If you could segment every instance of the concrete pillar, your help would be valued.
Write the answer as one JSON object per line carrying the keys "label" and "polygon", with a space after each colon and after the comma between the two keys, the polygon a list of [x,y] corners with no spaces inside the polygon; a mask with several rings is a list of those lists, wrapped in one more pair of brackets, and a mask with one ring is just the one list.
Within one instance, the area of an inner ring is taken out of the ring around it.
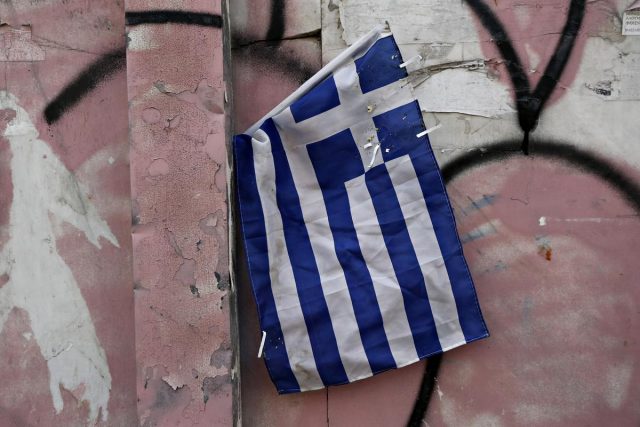
{"label": "concrete pillar", "polygon": [[225,111],[223,69],[223,39],[220,1],[182,1],[179,9],[171,6],[175,3],[128,0],[127,5],[127,78],[128,82],[133,216],[133,244],[135,293],[138,412],[141,424],[163,426],[230,425],[232,421],[232,389],[226,187]]}

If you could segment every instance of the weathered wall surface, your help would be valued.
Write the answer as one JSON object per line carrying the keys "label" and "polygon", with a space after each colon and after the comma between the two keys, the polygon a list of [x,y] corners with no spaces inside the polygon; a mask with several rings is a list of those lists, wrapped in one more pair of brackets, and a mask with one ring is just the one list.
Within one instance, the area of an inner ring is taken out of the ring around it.
{"label": "weathered wall surface", "polygon": [[[638,425],[640,389],[636,258],[633,245],[640,236],[640,158],[634,124],[640,110],[640,38],[620,35],[621,15],[630,2],[549,0],[545,2],[331,0],[313,1],[231,1],[235,131],[244,130],[372,25],[388,20],[406,59],[419,52],[425,60],[412,74],[427,125],[442,124],[430,137],[446,179],[465,249],[492,337],[446,354],[439,363],[417,364],[351,385],[298,395],[277,396],[257,352],[260,334],[245,267],[238,268],[243,421],[245,425],[405,425],[409,419],[416,425]],[[221,5],[217,2],[127,2],[127,36],[123,3],[116,1],[0,2],[0,87],[0,378],[0,425],[230,425],[232,421],[232,380],[227,236],[225,119]]]}
{"label": "weathered wall surface", "polygon": [[0,426],[51,425],[157,426],[231,425],[233,416],[227,231],[225,121],[221,4],[205,2],[150,4],[140,1],[121,2],[73,1],[4,2],[0,6],[0,221],[0,421]]}
{"label": "weathered wall surface", "polygon": [[[305,423],[315,425],[507,425],[637,425],[640,415],[636,402],[640,394],[639,346],[635,332],[640,324],[637,304],[640,300],[633,244],[640,236],[640,153],[633,119],[640,113],[638,37],[621,35],[621,14],[631,1],[481,2],[351,0],[321,0],[321,55],[323,64],[375,25],[388,20],[406,60],[419,52],[425,60],[413,68],[412,79],[428,125],[443,125],[431,134],[431,142],[445,176],[464,246],[492,337],[446,354],[439,363],[418,364],[354,384],[329,389],[323,397],[319,392],[276,398],[262,362],[255,358],[260,336],[246,276],[239,276],[244,425],[293,425],[304,417]],[[316,2],[272,1],[271,8],[249,2],[235,2],[230,12],[235,23],[234,75],[236,131],[241,131],[297,87],[299,68],[311,64],[293,51],[279,57],[285,47],[302,45],[315,30]]]}
{"label": "weathered wall surface", "polygon": [[1,426],[56,425],[136,425],[135,365],[130,230],[130,200],[124,47],[124,10],[121,1],[0,2],[0,203],[0,422]]}
{"label": "weathered wall surface", "polygon": [[127,66],[131,147],[133,226],[138,412],[141,425],[156,426],[228,425],[232,423],[232,385],[227,231],[225,121],[221,3],[207,1],[171,2],[156,2],[129,0],[127,4]]}

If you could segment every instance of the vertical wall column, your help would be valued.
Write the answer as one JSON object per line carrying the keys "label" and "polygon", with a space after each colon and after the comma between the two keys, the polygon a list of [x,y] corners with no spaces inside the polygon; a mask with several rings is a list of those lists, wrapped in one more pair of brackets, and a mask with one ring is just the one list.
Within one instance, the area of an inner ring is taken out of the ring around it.
{"label": "vertical wall column", "polygon": [[72,0],[61,2],[0,1],[0,379],[0,426],[136,426],[134,342],[130,228],[130,193],[127,131],[124,14],[122,3],[104,0]]}
{"label": "vertical wall column", "polygon": [[184,1],[177,10],[174,2],[130,0],[126,2],[127,15],[127,77],[128,81],[133,219],[133,256],[134,262],[138,406],[139,424],[160,426],[227,425],[232,424],[232,386],[230,328],[226,184],[225,111],[223,69],[223,40],[220,1]]}

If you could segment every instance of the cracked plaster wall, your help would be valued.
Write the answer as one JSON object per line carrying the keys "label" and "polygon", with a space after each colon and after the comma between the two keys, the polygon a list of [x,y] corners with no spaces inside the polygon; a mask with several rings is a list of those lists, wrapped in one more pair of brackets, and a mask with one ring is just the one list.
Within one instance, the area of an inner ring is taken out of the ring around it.
{"label": "cracked plaster wall", "polygon": [[[138,411],[141,425],[167,426],[232,425],[232,386],[227,229],[226,181],[225,88],[223,77],[223,38],[221,28],[173,23],[129,25],[127,60],[132,181],[134,278],[135,290]],[[166,9],[221,15],[221,2],[182,1],[178,8],[171,2],[150,2],[131,0],[125,5],[130,12]]]}
{"label": "cracked plaster wall", "polygon": [[[125,4],[121,1],[48,0],[35,2],[0,2],[0,270],[0,373],[4,381],[0,393],[0,426],[44,425],[157,426],[232,425],[232,386],[226,188],[226,126],[221,5],[217,2],[127,2],[126,11],[143,12],[125,32]],[[162,9],[175,10],[178,22],[168,22]]]}
{"label": "cracked plaster wall", "polygon": [[[44,424],[155,425],[231,424],[232,412],[225,175],[225,114],[221,29],[173,24],[131,26],[128,30],[127,72],[132,193],[129,189],[125,72],[117,67],[52,121],[43,113],[81,71],[103,55],[121,62],[113,52],[123,48],[123,3],[72,1],[4,2],[0,6],[0,55],[3,107],[0,112],[0,284],[2,300],[0,423],[4,425]],[[347,0],[247,2],[231,2],[235,131],[244,129],[375,23],[388,20],[406,58],[422,53],[427,71],[415,84],[427,124],[443,123],[430,139],[445,173],[464,245],[493,338],[446,355],[425,420],[431,425],[580,425],[597,420],[618,425],[637,425],[638,345],[634,332],[639,327],[634,245],[640,235],[636,186],[640,179],[635,119],[639,109],[637,40],[620,35],[621,15],[628,1],[587,1],[583,23],[569,60],[531,136],[532,156],[509,151],[501,162],[486,162],[481,154],[510,148],[498,142],[523,139],[508,73],[493,40],[465,2],[418,1]],[[418,364],[348,386],[278,398],[261,361],[254,357],[260,337],[244,268],[237,276],[241,309],[242,415],[245,425],[351,425],[355,422],[403,426],[415,402],[424,364]],[[505,28],[533,86],[540,80],[564,24],[569,1],[487,3]],[[45,233],[42,270],[28,268],[28,243],[17,243],[23,218],[52,211]],[[86,337],[78,340],[46,322],[46,308],[69,311],[53,299],[44,277],[63,286],[54,295],[75,305],[76,321]],[[128,1],[127,10],[168,8],[220,13],[220,4]],[[20,199],[15,193],[39,173],[46,184],[61,196]],[[29,141],[43,166],[26,178],[21,175],[22,141]],[[132,282],[135,290],[136,343],[134,351]],[[596,169],[578,154],[586,152],[596,159]],[[46,178],[49,162],[56,179]],[[97,371],[104,382],[90,380]],[[13,136],[16,123],[23,135]],[[464,155],[472,160],[458,167]]]}

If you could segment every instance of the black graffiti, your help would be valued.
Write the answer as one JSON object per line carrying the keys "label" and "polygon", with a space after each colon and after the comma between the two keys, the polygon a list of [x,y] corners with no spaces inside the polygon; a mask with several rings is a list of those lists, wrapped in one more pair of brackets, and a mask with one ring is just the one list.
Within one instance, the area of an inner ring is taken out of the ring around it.
{"label": "black graffiti", "polygon": [[288,71],[289,74],[298,78],[301,84],[315,74],[318,70],[314,67],[307,65],[303,59],[296,55],[294,51],[289,52],[281,46],[285,32],[286,23],[285,8],[285,0],[272,0],[271,7],[271,16],[269,26],[265,40],[274,42],[278,48],[273,51],[274,56],[269,57],[264,55],[261,59],[278,64],[282,68]]}
{"label": "black graffiti", "polygon": [[555,50],[540,80],[533,91],[525,70],[515,49],[511,43],[508,34],[496,16],[483,0],[466,0],[467,3],[490,34],[496,44],[508,70],[515,93],[519,124],[524,133],[521,149],[525,154],[529,154],[529,135],[535,128],[543,108],[556,86],[568,62],[584,17],[586,0],[572,0],[568,12],[566,22]]}
{"label": "black graffiti", "polygon": [[166,10],[153,10],[149,11],[129,11],[125,13],[125,17],[126,25],[131,26],[146,24],[154,24],[177,23],[181,24],[221,28],[223,24],[222,17],[216,14],[184,11]]}
{"label": "black graffiti", "polygon": [[[640,186],[631,178],[608,161],[586,150],[574,146],[570,144],[557,141],[536,141],[536,145],[532,147],[532,153],[541,157],[556,160],[575,167],[583,171],[598,177],[618,192],[640,214]],[[504,141],[479,150],[470,152],[446,164],[442,169],[443,177],[447,183],[463,172],[478,165],[503,159],[519,154],[518,143],[511,141]]]}
{"label": "black graffiti", "polygon": [[[270,19],[266,35],[263,40],[258,40],[261,44],[259,48],[253,48],[249,47],[251,59],[258,62],[267,69],[275,69],[280,70],[290,78],[302,84],[317,72],[318,68],[308,64],[303,57],[292,48],[282,44],[284,37],[286,25],[285,6],[285,0],[272,0],[270,14]],[[255,43],[254,41],[246,43],[237,35],[234,35],[233,45],[236,46],[237,52]],[[318,38],[315,33],[309,33],[308,36]],[[241,53],[233,53],[237,56],[244,55]]]}
{"label": "black graffiti", "polygon": [[52,124],[61,118],[64,113],[73,107],[90,92],[97,87],[99,83],[115,74],[117,72],[125,67],[126,57],[124,49],[117,49],[103,56],[83,70],[74,81],[67,85],[46,107],[44,111],[44,116],[48,124]]}
{"label": "black graffiti", "polygon": [[[633,179],[623,172],[617,169],[615,165],[593,153],[565,142],[549,140],[550,141],[536,141],[535,145],[531,147],[531,154],[552,160],[558,161],[600,178],[623,197],[640,216],[640,185],[636,184]],[[500,142],[491,145],[480,150],[471,151],[446,164],[441,170],[444,181],[448,184],[457,177],[467,171],[482,165],[521,155],[521,142],[513,140]],[[435,383],[443,356],[441,354],[428,359],[421,386],[407,427],[418,427],[426,415],[433,392]]]}
{"label": "black graffiti", "polygon": [[259,61],[267,67],[271,67],[277,64],[277,69],[286,69],[286,72],[292,80],[296,80],[301,84],[310,78],[317,72],[316,68],[305,63],[304,59],[292,49],[288,49],[281,45],[274,45],[251,50],[251,55],[253,59]]}
{"label": "black graffiti", "polygon": [[266,38],[268,40],[280,40],[283,38],[285,31],[285,4],[284,0],[272,0],[271,9],[271,16],[270,23]]}
{"label": "black graffiti", "polygon": [[442,359],[442,354],[439,354],[428,358],[427,363],[419,391],[409,420],[407,424],[408,427],[419,427],[423,425],[422,422],[427,411],[429,403],[433,393],[437,376]]}
{"label": "black graffiti", "polygon": [[[44,111],[44,116],[48,124],[52,124],[58,120],[70,109],[103,81],[125,67],[126,63],[126,50],[121,48],[108,53],[90,65],[77,76],[75,80],[66,86],[46,107]],[[153,11],[131,11],[125,13],[126,24],[130,26],[145,24],[156,24],[173,23],[222,28],[222,17],[218,15],[195,12],[163,10],[155,10]]]}
{"label": "black graffiti", "polygon": [[[529,147],[529,135],[535,128],[544,107],[554,90],[568,62],[584,17],[586,0],[572,0],[567,15],[566,21],[556,48],[540,80],[533,91],[525,70],[515,49],[512,44],[506,31],[500,21],[483,0],[465,0],[490,34],[505,62],[515,93],[519,125],[525,134],[522,141],[510,141],[500,142],[476,151],[472,151],[446,164],[442,169],[443,179],[448,183],[463,172],[480,165],[523,153],[527,155],[531,152],[537,155],[566,163],[598,177],[615,189],[640,213],[640,186],[636,185],[632,179],[616,169],[614,165],[590,152],[560,141],[536,141],[535,147]],[[423,377],[421,387],[408,424],[412,427],[421,425],[428,408],[443,356],[439,355],[429,359]]]}

